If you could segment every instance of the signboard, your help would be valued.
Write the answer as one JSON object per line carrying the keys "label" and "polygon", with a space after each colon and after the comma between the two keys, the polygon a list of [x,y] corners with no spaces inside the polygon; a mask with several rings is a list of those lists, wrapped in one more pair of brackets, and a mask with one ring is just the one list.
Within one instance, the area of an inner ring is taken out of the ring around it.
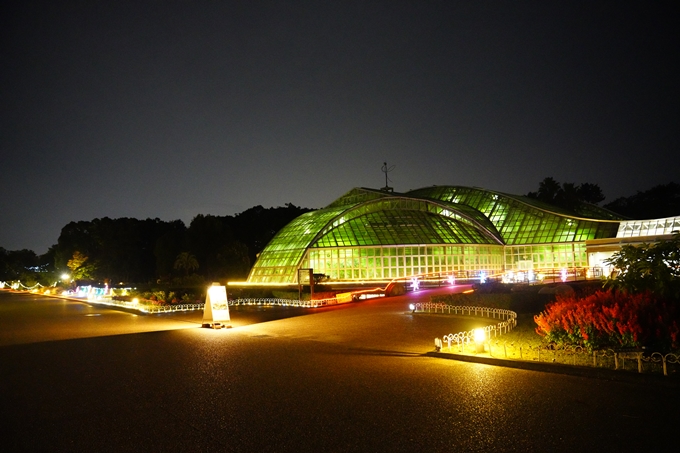
{"label": "signboard", "polygon": [[207,327],[218,328],[229,327],[230,317],[226,291],[226,287],[222,286],[218,283],[214,283],[208,290],[203,314],[202,327]]}
{"label": "signboard", "polygon": [[302,299],[303,286],[307,284],[310,288],[310,300],[314,300],[314,286],[313,269],[309,268],[299,268],[298,271],[298,275],[299,297],[301,301]]}
{"label": "signboard", "polygon": [[353,301],[353,293],[351,292],[348,292],[344,293],[340,293],[336,294],[336,303],[348,303]]}

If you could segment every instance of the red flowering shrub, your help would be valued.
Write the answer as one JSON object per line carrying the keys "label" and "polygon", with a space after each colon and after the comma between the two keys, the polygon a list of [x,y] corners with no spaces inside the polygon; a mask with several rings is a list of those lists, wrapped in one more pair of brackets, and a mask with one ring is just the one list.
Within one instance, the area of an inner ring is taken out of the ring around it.
{"label": "red flowering shrub", "polygon": [[680,347],[680,312],[676,305],[657,298],[650,292],[633,294],[610,290],[597,292],[582,298],[571,295],[557,296],[556,301],[548,305],[545,310],[534,318],[537,325],[536,332],[547,340],[559,344],[580,344],[592,350],[607,347],[637,347],[646,346],[662,350]]}

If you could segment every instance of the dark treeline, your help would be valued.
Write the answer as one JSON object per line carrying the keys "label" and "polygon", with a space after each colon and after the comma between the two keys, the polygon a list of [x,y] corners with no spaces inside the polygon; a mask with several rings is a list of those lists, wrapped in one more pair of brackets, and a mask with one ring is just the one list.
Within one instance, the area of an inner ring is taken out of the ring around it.
{"label": "dark treeline", "polygon": [[280,229],[296,217],[311,210],[288,204],[284,207],[272,208],[254,207],[234,216],[197,215],[187,227],[181,220],[165,221],[158,219],[100,218],[89,221],[71,222],[62,228],[57,244],[53,245],[45,255],[38,256],[30,250],[10,251],[0,248],[0,280],[21,280],[27,284],[34,282],[51,283],[60,276],[56,273],[69,273],[75,280],[105,282],[114,285],[122,283],[172,282],[181,279],[186,283],[193,281],[241,279],[246,277],[258,254]]}
{"label": "dark treeline", "polygon": [[[640,191],[629,197],[620,197],[611,202],[602,205],[602,207],[622,217],[639,220],[680,216],[680,184],[671,182],[667,184],[659,185],[645,191]],[[597,205],[606,199],[599,185],[590,183],[577,184],[571,183],[561,183],[549,176],[539,183],[539,189],[535,192],[529,192],[526,196],[561,208],[579,215],[588,216],[587,204]]]}
{"label": "dark treeline", "polygon": [[634,219],[648,219],[672,217],[680,215],[680,184],[672,182],[671,183],[659,185],[642,192],[638,191],[635,195],[628,197],[620,197],[609,203],[604,205],[605,208],[629,218]]}

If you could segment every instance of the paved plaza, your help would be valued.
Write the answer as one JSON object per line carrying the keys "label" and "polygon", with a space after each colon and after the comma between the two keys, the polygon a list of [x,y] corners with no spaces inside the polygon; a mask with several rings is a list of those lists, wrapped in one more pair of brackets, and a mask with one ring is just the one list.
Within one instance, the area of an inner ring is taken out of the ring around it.
{"label": "paved plaza", "polygon": [[[667,447],[677,425],[678,391],[665,385],[615,381],[508,368],[429,357],[434,337],[475,327],[480,320],[442,315],[412,315],[407,308],[414,295],[366,301],[325,309],[246,308],[232,309],[232,329],[216,330],[201,328],[201,312],[165,315],[137,315],[76,302],[0,291],[0,415],[4,451],[183,451],[334,452],[415,451],[636,451]],[[421,291],[419,297],[428,300],[431,292]]]}

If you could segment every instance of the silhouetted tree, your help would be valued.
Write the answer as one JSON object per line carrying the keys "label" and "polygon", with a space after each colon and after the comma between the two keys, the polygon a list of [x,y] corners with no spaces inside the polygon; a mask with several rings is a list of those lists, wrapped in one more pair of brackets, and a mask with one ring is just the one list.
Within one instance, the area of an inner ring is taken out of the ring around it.
{"label": "silhouetted tree", "polygon": [[597,184],[585,183],[577,185],[573,183],[559,183],[553,177],[548,177],[539,183],[539,188],[537,192],[529,192],[526,196],[578,214],[582,213],[582,204],[587,203],[595,205],[605,199],[601,189]]}
{"label": "silhouetted tree", "polygon": [[635,219],[649,219],[671,217],[680,215],[680,184],[672,182],[656,186],[648,190],[642,192],[638,191],[636,194],[629,197],[620,197],[603,207],[627,217]]}
{"label": "silhouetted tree", "polygon": [[178,270],[185,270],[185,275],[189,275],[189,273],[198,269],[199,268],[199,264],[194,255],[188,252],[181,252],[177,257],[174,264],[174,268]]}
{"label": "silhouetted tree", "polygon": [[294,219],[307,212],[313,211],[311,209],[298,207],[290,203],[286,203],[285,207],[268,208],[264,208],[260,205],[251,208],[235,216],[232,221],[233,229],[235,238],[246,245],[248,249],[248,255],[250,263],[254,263],[258,255],[280,230]]}
{"label": "silhouetted tree", "polygon": [[40,265],[38,257],[33,251],[26,249],[10,251],[0,247],[0,280],[7,281],[5,280],[39,281],[38,273],[40,272]]}
{"label": "silhouetted tree", "polygon": [[169,278],[173,271],[176,258],[181,251],[187,249],[188,245],[186,235],[187,228],[181,220],[176,220],[168,223],[163,233],[156,240],[154,247],[155,264],[156,272],[156,276],[162,278]]}
{"label": "silhouetted tree", "polygon": [[578,199],[593,204],[597,204],[601,202],[606,198],[603,193],[601,189],[597,184],[587,183],[583,183],[578,186],[577,191]]}

